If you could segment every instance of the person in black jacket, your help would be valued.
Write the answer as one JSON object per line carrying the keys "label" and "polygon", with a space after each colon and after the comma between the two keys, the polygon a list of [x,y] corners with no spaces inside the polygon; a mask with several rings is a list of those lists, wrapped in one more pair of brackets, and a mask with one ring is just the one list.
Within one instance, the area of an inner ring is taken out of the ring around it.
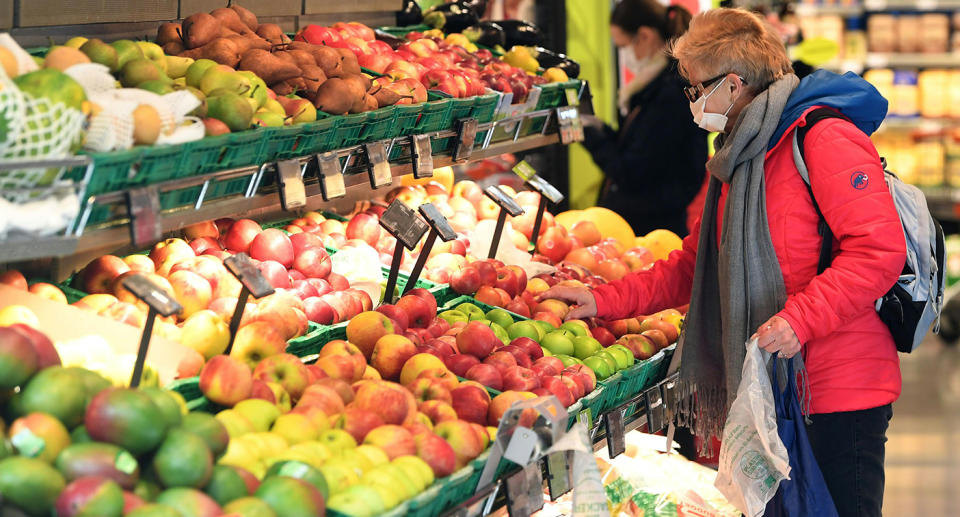
{"label": "person in black jacket", "polygon": [[619,91],[619,131],[592,117],[585,117],[585,146],[607,178],[598,204],[616,212],[626,219],[638,236],[660,228],[668,229],[681,236],[687,235],[686,207],[694,198],[704,181],[707,157],[707,133],[691,121],[689,103],[682,91],[687,84],[678,73],[675,62],[668,58],[665,49],[667,42],[685,32],[692,15],[681,6],[664,7],[655,0],[620,0],[614,8],[611,18],[611,33],[613,41],[620,50],[620,58],[635,77]]}

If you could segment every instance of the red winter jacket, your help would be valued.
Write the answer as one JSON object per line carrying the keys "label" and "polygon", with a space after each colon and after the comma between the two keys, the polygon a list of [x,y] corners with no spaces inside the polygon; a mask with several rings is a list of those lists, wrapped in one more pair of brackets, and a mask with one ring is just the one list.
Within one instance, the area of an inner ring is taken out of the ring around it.
{"label": "red winter jacket", "polygon": [[[803,145],[813,193],[834,235],[833,257],[830,267],[817,276],[818,260],[822,239],[817,230],[819,220],[803,180],[796,169],[792,153],[792,131],[797,124],[805,124],[810,108],[786,130],[765,157],[766,207],[772,240],[783,275],[788,298],[784,309],[778,314],[788,322],[800,340],[812,394],[811,412],[816,414],[867,409],[893,402],[900,395],[901,383],[898,355],[890,333],[875,311],[874,304],[896,281],[904,265],[906,247],[900,220],[886,185],[880,159],[869,137],[852,123],[836,118],[821,120],[808,131]],[[617,282],[597,288],[594,292],[600,318],[619,319],[686,304],[690,300],[700,226],[699,219],[692,233],[683,242],[683,247],[647,271],[631,274]],[[717,222],[720,229],[727,191],[726,184],[721,195]],[[863,189],[854,188],[852,180],[866,173],[868,179]]]}

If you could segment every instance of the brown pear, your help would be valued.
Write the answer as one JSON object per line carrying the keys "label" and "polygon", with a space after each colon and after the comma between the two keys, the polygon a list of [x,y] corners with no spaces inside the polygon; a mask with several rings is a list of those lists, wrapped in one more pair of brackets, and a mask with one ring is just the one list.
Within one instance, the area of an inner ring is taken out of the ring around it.
{"label": "brown pear", "polygon": [[300,67],[302,73],[301,77],[305,84],[306,91],[316,91],[322,83],[326,81],[327,78],[320,67],[316,65],[304,65]]}
{"label": "brown pear", "polygon": [[182,34],[185,47],[189,49],[195,49],[203,46],[211,42],[220,36],[221,28],[221,24],[219,20],[209,14],[200,12],[192,15],[183,20],[182,25]]}
{"label": "brown pear", "polygon": [[337,50],[341,55],[343,59],[341,66],[345,74],[359,74],[362,72],[356,56],[350,49],[338,48]]}
{"label": "brown pear", "polygon": [[317,64],[312,54],[306,51],[302,50],[289,50],[285,52],[293,57],[296,63],[301,69],[305,66],[316,66]]}
{"label": "brown pear", "polygon": [[342,115],[348,112],[357,100],[363,97],[358,97],[352,89],[351,83],[338,78],[332,78],[324,82],[317,91],[314,103],[317,109],[331,115]]}
{"label": "brown pear", "polygon": [[272,84],[289,79],[300,76],[301,72],[297,66],[289,63],[265,50],[259,49],[253,49],[246,52],[239,61],[238,69],[250,71],[254,73],[268,84]]}
{"label": "brown pear", "polygon": [[255,33],[272,44],[282,44],[291,42],[290,38],[282,30],[279,25],[272,23],[265,23],[259,25]]}
{"label": "brown pear", "polygon": [[170,42],[177,42],[181,44],[183,43],[181,24],[173,22],[168,22],[160,25],[157,32],[156,43],[161,46],[162,46]]}
{"label": "brown pear", "polygon": [[343,58],[334,48],[325,46],[315,45],[312,50],[316,63],[322,68],[327,77],[338,77],[343,74],[342,62]]}
{"label": "brown pear", "polygon": [[277,51],[273,52],[274,55],[282,60],[291,64],[296,65],[297,63],[296,59],[288,51],[284,50],[282,51]]}
{"label": "brown pear", "polygon": [[235,67],[240,60],[240,56],[235,42],[227,38],[217,38],[204,46],[183,52],[179,56],[186,57],[190,57],[195,59],[199,59],[203,58],[212,60],[220,64]]}
{"label": "brown pear", "polygon": [[372,88],[372,82],[368,77],[362,74],[344,74],[341,78],[347,81],[355,84],[355,91],[359,91],[359,95],[366,93]]}
{"label": "brown pear", "polygon": [[294,88],[289,81],[281,81],[270,86],[270,87],[278,97],[281,96],[285,96],[294,93]]}
{"label": "brown pear", "polygon": [[234,10],[249,29],[254,31],[258,28],[259,24],[257,17],[252,11],[236,4],[230,6],[230,9]]}
{"label": "brown pear", "polygon": [[246,35],[254,33],[239,16],[236,10],[224,7],[211,10],[210,15],[220,20],[222,26],[231,30],[239,34]]}
{"label": "brown pear", "polygon": [[173,56],[179,55],[185,51],[184,44],[180,41],[172,41],[163,45],[162,48],[165,54]]}
{"label": "brown pear", "polygon": [[372,93],[368,92],[376,99],[379,107],[394,105],[401,99],[400,95],[396,92],[390,89],[381,87],[380,85],[376,85],[371,89]]}

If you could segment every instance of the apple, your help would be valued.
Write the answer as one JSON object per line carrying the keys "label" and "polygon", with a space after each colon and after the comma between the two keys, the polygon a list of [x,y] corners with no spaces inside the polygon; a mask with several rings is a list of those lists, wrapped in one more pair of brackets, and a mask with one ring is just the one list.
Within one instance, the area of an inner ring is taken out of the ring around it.
{"label": "apple", "polygon": [[537,373],[530,369],[518,366],[514,366],[503,371],[503,386],[504,390],[527,391],[540,387],[541,383]]}
{"label": "apple", "polygon": [[537,342],[530,338],[525,336],[521,336],[512,340],[509,345],[518,347],[524,350],[529,357],[531,361],[535,361],[543,357],[543,349]]}
{"label": "apple", "polygon": [[210,359],[203,367],[199,376],[199,388],[206,398],[217,404],[224,406],[231,407],[242,400],[249,398],[252,388],[253,377],[250,368],[240,360],[230,356],[219,355]]}
{"label": "apple", "polygon": [[482,363],[471,367],[465,374],[464,377],[470,380],[476,381],[488,387],[500,391],[503,386],[503,381],[501,373],[495,366]]}
{"label": "apple", "polygon": [[292,265],[293,268],[309,278],[326,278],[330,273],[332,269],[332,263],[329,255],[323,247],[313,247],[302,250],[294,259]]}
{"label": "apple", "polygon": [[552,356],[548,357],[542,357],[533,362],[531,369],[538,372],[543,371],[541,375],[552,376],[558,375],[564,368],[563,362],[555,357]]}
{"label": "apple", "polygon": [[455,471],[457,464],[457,458],[456,453],[450,443],[432,432],[414,434],[414,440],[416,448],[416,453],[432,470],[435,478],[439,479],[450,475]]}
{"label": "apple", "polygon": [[17,289],[24,290],[28,290],[28,282],[22,273],[17,270],[8,270],[0,273],[0,284],[8,285]]}
{"label": "apple", "polygon": [[371,246],[376,247],[381,235],[381,230],[378,218],[369,214],[364,213],[360,213],[351,218],[347,224],[345,234],[347,239],[358,239],[362,240]]}
{"label": "apple", "polygon": [[499,350],[494,352],[484,359],[483,363],[493,366],[502,374],[508,369],[513,368],[517,366],[517,362],[514,355],[507,351]]}
{"label": "apple", "polygon": [[[111,292],[111,287],[115,279],[122,274],[130,270],[129,266],[119,257],[112,255],[105,255],[95,259],[86,266],[80,273],[80,284],[83,290],[90,294],[106,294]],[[19,285],[18,279],[13,279],[14,285]],[[24,279],[24,285],[23,289],[26,290],[26,282]]]}
{"label": "apple", "polygon": [[295,255],[299,255],[304,250],[310,248],[323,248],[323,241],[317,236],[311,233],[304,232],[293,235],[290,236],[290,241],[293,246]]}
{"label": "apple", "polygon": [[557,376],[546,376],[541,379],[542,386],[556,396],[564,407],[568,407],[574,403],[576,399],[575,398],[566,384]]}
{"label": "apple", "polygon": [[471,321],[456,335],[457,346],[461,353],[472,355],[479,358],[486,358],[494,349],[503,344],[490,327],[478,321]]}
{"label": "apple", "polygon": [[275,260],[281,264],[287,269],[292,268],[294,261],[294,247],[288,236],[281,230],[274,228],[269,228],[260,232],[251,242],[249,248],[249,254],[252,258],[263,261],[270,260]]}
{"label": "apple", "polygon": [[437,400],[452,404],[452,398],[449,390],[443,381],[435,378],[423,377],[418,377],[405,386],[414,396],[418,403],[430,400]]}
{"label": "apple", "polygon": [[170,274],[168,280],[173,290],[173,294],[182,307],[182,312],[178,315],[182,319],[186,319],[196,312],[206,309],[211,301],[213,292],[210,283],[200,275],[186,270],[180,270]]}
{"label": "apple", "polygon": [[406,312],[395,305],[391,304],[384,304],[377,307],[376,311],[386,316],[391,320],[395,332],[403,332],[409,327],[409,319]]}
{"label": "apple", "polygon": [[276,289],[281,288],[285,289],[291,287],[291,283],[287,268],[277,261],[271,260],[266,260],[259,263],[257,267],[266,280]]}
{"label": "apple", "polygon": [[[123,258],[123,260],[128,266],[130,271],[145,273],[156,273],[156,267],[152,260],[147,255],[137,254],[129,255]],[[191,241],[191,246],[193,249],[193,244]],[[194,248],[196,253],[200,253]]]}
{"label": "apple", "polygon": [[468,354],[458,353],[447,357],[444,361],[447,368],[448,368],[459,377],[464,377],[466,372],[473,366],[481,363],[481,361],[475,356]]}
{"label": "apple", "polygon": [[294,401],[299,399],[308,385],[309,374],[303,362],[296,356],[286,353],[281,353],[263,359],[256,367],[253,372],[254,379],[266,382],[275,382],[284,388]]}
{"label": "apple", "polygon": [[306,278],[307,282],[314,286],[318,292],[318,296],[322,296],[331,292],[333,292],[333,288],[327,280],[318,278]]}
{"label": "apple", "polygon": [[532,361],[529,355],[525,349],[519,346],[510,344],[500,349],[503,351],[510,353],[516,362],[517,366],[520,366],[524,368],[530,368],[532,365]]}
{"label": "apple", "polygon": [[643,320],[640,327],[641,334],[650,330],[658,330],[663,333],[664,336],[668,345],[677,341],[679,334],[677,326],[667,321],[656,316],[652,316]]}
{"label": "apple", "polygon": [[225,233],[221,230],[220,242],[224,248],[235,253],[242,252],[248,252],[252,243],[255,238],[262,230],[261,226],[255,221],[248,219],[240,219],[231,224]]}
{"label": "apple", "polygon": [[301,410],[298,412],[306,412],[306,408],[313,407],[321,410],[327,415],[334,415],[344,412],[344,405],[342,399],[334,389],[328,386],[314,384],[306,388],[296,405],[295,410]]}
{"label": "apple", "polygon": [[[407,361],[417,354],[416,346],[408,339],[398,334],[387,334],[377,340],[370,358],[370,363],[381,375],[383,379],[395,381],[399,379],[402,369]],[[383,316],[377,313],[378,316]]]}
{"label": "apple", "polygon": [[486,423],[489,406],[491,399],[485,388],[481,385],[475,382],[465,382],[451,391],[452,402],[451,404],[460,419],[480,424],[482,425]]}
{"label": "apple", "polygon": [[330,325],[340,320],[340,315],[325,301],[320,297],[309,297],[304,299],[304,311],[310,321],[323,325]]}
{"label": "apple", "polygon": [[577,380],[571,376],[565,375],[561,372],[560,380],[565,384],[570,391],[573,396],[574,400],[580,399],[587,393],[584,386]]}
{"label": "apple", "polygon": [[383,419],[378,415],[370,411],[364,409],[353,407],[347,407],[341,414],[333,416],[332,428],[341,429],[349,433],[355,439],[357,443],[363,443],[367,435],[375,429],[385,425]]}
{"label": "apple", "polygon": [[391,335],[397,330],[394,326],[392,321],[384,314],[380,312],[368,311],[359,314],[350,320],[346,328],[346,336],[348,341],[353,344],[369,359],[373,354],[376,343],[382,338],[386,336]]}
{"label": "apple", "polygon": [[592,336],[599,341],[604,348],[608,347],[616,342],[616,337],[608,329],[601,326],[596,326],[590,329]]}
{"label": "apple", "polygon": [[420,412],[428,417],[433,426],[443,421],[450,420],[454,420],[458,419],[458,415],[449,402],[436,399],[420,402],[418,409]]}
{"label": "apple", "polygon": [[484,442],[468,421],[462,419],[441,422],[434,427],[434,433],[443,439],[451,446],[455,453],[456,458],[455,469],[462,468],[469,462],[481,454],[484,449]]}
{"label": "apple", "polygon": [[370,431],[366,436],[363,443],[366,445],[372,445],[378,447],[384,451],[391,460],[395,459],[402,456],[416,455],[416,447],[413,436],[408,430],[398,425],[388,425],[380,426]]}
{"label": "apple", "polygon": [[251,370],[264,358],[284,351],[286,347],[286,339],[279,329],[264,321],[254,321],[241,327],[236,334],[230,356],[246,363]]}
{"label": "apple", "polygon": [[407,314],[410,328],[425,328],[430,325],[436,314],[435,310],[432,310],[429,302],[423,298],[413,295],[408,294],[400,298],[396,304],[398,308]]}
{"label": "apple", "polygon": [[356,396],[352,404],[355,407],[366,409],[379,415],[387,424],[400,425],[414,418],[417,411],[416,404],[413,394],[398,384],[386,381],[369,381],[356,390]]}
{"label": "apple", "polygon": [[578,364],[564,368],[562,375],[571,377],[581,385],[585,394],[592,392],[596,385],[596,376],[592,369],[585,365]]}

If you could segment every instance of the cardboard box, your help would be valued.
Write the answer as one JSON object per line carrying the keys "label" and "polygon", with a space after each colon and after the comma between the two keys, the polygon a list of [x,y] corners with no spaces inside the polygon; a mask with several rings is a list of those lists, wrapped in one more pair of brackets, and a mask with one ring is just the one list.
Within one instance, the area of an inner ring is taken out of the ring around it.
{"label": "cardboard box", "polygon": [[[302,13],[302,0],[237,0],[236,4],[249,9],[259,17],[268,17],[298,15]],[[179,10],[181,19],[197,12],[208,12],[216,8],[225,7],[227,3],[223,0],[180,0]]]}
{"label": "cardboard box", "polygon": [[172,0],[139,0],[132,2],[125,0],[71,0],[66,2],[59,0],[16,0],[18,12],[16,23],[17,27],[25,27],[76,24],[131,22],[174,19],[178,17],[178,3]]}
{"label": "cardboard box", "polygon": [[13,0],[0,0],[0,30],[7,30],[13,27],[14,20],[13,17],[14,12],[13,5]]}
{"label": "cardboard box", "polygon": [[401,9],[403,4],[403,0],[351,0],[342,2],[331,0],[304,0],[304,14],[331,14],[371,12],[392,13]]}

